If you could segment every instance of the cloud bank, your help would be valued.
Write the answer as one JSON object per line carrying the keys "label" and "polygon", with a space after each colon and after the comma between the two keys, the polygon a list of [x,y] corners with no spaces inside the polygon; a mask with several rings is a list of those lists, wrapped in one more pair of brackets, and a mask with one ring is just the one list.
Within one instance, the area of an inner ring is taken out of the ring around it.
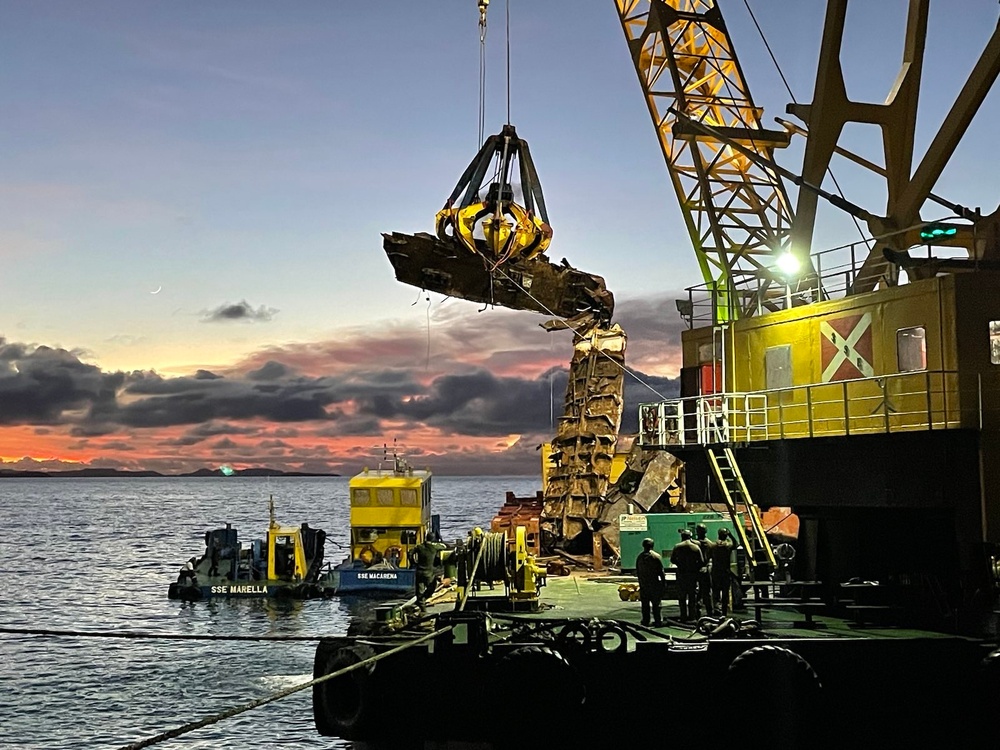
{"label": "cloud bank", "polygon": [[[428,327],[400,324],[344,330],[331,340],[271,347],[251,353],[242,362],[168,378],[154,371],[106,372],[79,352],[0,339],[0,452],[7,468],[50,461],[177,472],[225,463],[351,474],[395,438],[409,456],[444,474],[537,473],[539,462],[537,446],[554,434],[554,421],[561,412],[571,348],[570,333],[545,333],[533,314],[493,310],[482,313],[461,303],[440,306]],[[676,395],[680,324],[667,299],[620,302],[618,320],[629,335],[623,432],[635,431],[638,403]],[[262,314],[243,303],[231,319]]]}

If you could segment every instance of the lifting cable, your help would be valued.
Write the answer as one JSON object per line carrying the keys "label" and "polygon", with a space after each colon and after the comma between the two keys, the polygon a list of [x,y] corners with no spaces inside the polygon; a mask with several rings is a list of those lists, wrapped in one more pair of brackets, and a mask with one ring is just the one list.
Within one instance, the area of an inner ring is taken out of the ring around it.
{"label": "lifting cable", "polygon": [[[792,103],[798,104],[797,100],[760,25],[757,20],[748,0],[743,0],[752,21],[784,85]],[[833,172],[832,168],[828,163],[827,172],[830,176],[839,195],[846,200],[845,194]],[[864,237],[865,233],[857,217],[852,215],[851,217],[870,253],[873,248],[867,245],[868,240]],[[744,122],[744,126],[748,125]]]}
{"label": "lifting cable", "polygon": [[123,746],[118,750],[138,750],[179,736],[273,702],[361,668],[366,667],[392,655],[449,632],[455,626],[447,626],[366,659],[362,660],[331,673],[240,706],[235,707],[194,722],[189,723],[137,742]]}
{"label": "lifting cable", "polygon": [[477,150],[484,144],[485,114],[486,63],[487,12],[489,0],[479,0],[478,5],[480,16],[479,22],[480,34],[479,84],[479,109]]}
{"label": "lifting cable", "polygon": [[[539,307],[548,315],[560,321],[564,324],[571,330],[578,331],[575,327],[570,324],[569,320],[556,314],[516,280],[509,275],[502,269],[496,269],[500,274],[529,298],[538,304]],[[617,367],[622,370],[623,374],[631,376],[635,381],[649,390],[661,400],[667,400],[667,397],[656,390],[653,386],[646,382],[632,371],[604,352],[598,349],[598,353],[603,356],[611,362]]]}
{"label": "lifting cable", "polygon": [[506,71],[507,105],[507,125],[511,124],[510,109],[510,103],[511,99],[510,94],[510,1],[506,0]]}

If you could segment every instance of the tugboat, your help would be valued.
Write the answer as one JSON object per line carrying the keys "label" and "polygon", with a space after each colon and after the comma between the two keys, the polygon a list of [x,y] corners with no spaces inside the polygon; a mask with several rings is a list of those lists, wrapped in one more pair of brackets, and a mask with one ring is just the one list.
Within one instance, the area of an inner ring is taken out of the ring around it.
{"label": "tugboat", "polygon": [[410,551],[422,542],[431,531],[439,537],[439,516],[431,516],[431,493],[432,475],[429,470],[416,470],[394,452],[392,458],[392,469],[387,471],[380,467],[374,471],[365,469],[350,480],[350,555],[332,571],[332,586],[336,594],[398,595],[415,591],[415,572],[410,560]]}
{"label": "tugboat", "polygon": [[299,527],[281,525],[275,519],[273,495],[269,500],[270,520],[266,538],[253,540],[245,547],[239,542],[237,530],[227,523],[224,528],[207,531],[205,535],[205,552],[200,558],[193,557],[181,567],[177,580],[169,585],[168,598],[192,601],[214,597],[307,599],[333,594],[329,570],[324,571],[323,562],[326,534],[323,530],[310,528],[305,522]]}

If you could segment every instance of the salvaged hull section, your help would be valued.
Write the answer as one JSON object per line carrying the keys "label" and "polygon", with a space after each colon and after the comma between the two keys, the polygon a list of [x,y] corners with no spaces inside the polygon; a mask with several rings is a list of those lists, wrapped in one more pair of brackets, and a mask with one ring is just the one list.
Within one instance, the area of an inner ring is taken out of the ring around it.
{"label": "salvaged hull section", "polygon": [[[542,522],[543,535],[549,544],[571,548],[584,531],[594,531],[595,522],[605,517],[609,484],[623,404],[623,386],[626,334],[615,324],[607,328],[596,327],[576,336],[566,392],[564,412],[560,418],[557,433],[552,442],[551,466],[548,470]],[[581,542],[590,544],[589,534]]]}
{"label": "salvaged hull section", "polygon": [[604,278],[574,269],[566,264],[558,265],[549,262],[544,255],[511,261],[491,270],[482,256],[474,254],[457,242],[447,242],[427,233],[408,234],[393,233],[384,235],[383,247],[393,267],[397,280],[419,288],[479,303],[515,309],[528,310],[572,320],[581,317],[592,317],[599,321],[610,321],[614,307],[613,295],[606,288]]}

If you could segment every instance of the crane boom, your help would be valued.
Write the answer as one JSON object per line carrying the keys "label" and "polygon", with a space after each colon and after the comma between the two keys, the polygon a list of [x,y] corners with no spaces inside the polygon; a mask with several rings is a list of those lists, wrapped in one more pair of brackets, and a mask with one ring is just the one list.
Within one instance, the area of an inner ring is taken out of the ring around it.
{"label": "crane boom", "polygon": [[[789,133],[762,128],[762,110],[754,105],[719,7],[711,0],[614,0],[618,14],[705,282],[716,297],[716,317],[721,322],[757,311],[773,279],[773,257],[787,250],[793,217],[789,199],[779,175],[721,140],[709,137],[669,113],[672,106],[695,122],[702,123],[771,161],[774,149],[788,145]],[[795,250],[804,262],[809,258],[807,248]]]}

